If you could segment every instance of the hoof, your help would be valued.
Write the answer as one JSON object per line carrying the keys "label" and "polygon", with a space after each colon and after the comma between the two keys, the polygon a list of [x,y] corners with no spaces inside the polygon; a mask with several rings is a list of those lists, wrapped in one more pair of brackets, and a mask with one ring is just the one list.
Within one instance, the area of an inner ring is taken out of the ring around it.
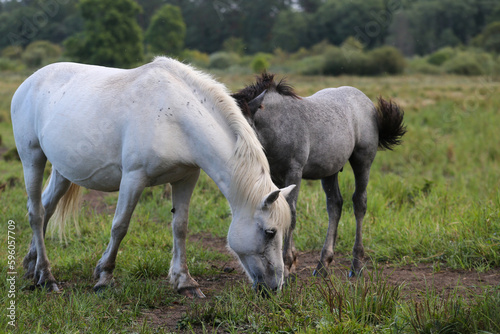
{"label": "hoof", "polygon": [[178,293],[187,297],[188,298],[192,299],[197,298],[206,298],[206,297],[200,289],[200,288],[195,287],[197,288],[182,288],[178,290]]}
{"label": "hoof", "polygon": [[23,262],[23,267],[25,271],[24,275],[23,277],[30,280],[35,278],[35,272],[36,262],[36,258],[33,259],[27,256],[26,256]]}
{"label": "hoof", "polygon": [[297,275],[295,274],[289,274],[288,277],[286,277],[284,281],[284,285],[285,287],[296,282],[297,278]]}
{"label": "hoof", "polygon": [[46,282],[44,283],[39,283],[32,285],[31,284],[28,288],[28,290],[33,291],[39,289],[45,290],[48,292],[55,293],[59,293],[61,292],[59,288],[55,282]]}
{"label": "hoof", "polygon": [[317,267],[313,272],[313,276],[318,277],[326,278],[327,277],[329,273],[327,267],[325,267],[321,262],[319,263],[318,263]]}
{"label": "hoof", "polygon": [[360,277],[362,272],[362,270],[361,269],[357,270],[355,270],[351,268],[351,270],[349,272],[349,278],[351,278]]}
{"label": "hoof", "polygon": [[104,292],[107,288],[112,287],[115,285],[115,281],[113,277],[111,280],[107,280],[106,283],[98,282],[93,288],[94,292],[99,293],[100,293]]}

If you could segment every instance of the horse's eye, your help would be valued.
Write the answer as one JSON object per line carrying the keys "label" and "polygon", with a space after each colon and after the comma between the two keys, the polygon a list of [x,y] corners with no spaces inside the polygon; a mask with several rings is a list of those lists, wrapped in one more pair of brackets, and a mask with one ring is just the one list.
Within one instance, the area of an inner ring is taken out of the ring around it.
{"label": "horse's eye", "polygon": [[277,231],[277,230],[273,228],[274,229],[267,229],[265,230],[266,236],[266,237],[270,239],[274,237],[276,235]]}

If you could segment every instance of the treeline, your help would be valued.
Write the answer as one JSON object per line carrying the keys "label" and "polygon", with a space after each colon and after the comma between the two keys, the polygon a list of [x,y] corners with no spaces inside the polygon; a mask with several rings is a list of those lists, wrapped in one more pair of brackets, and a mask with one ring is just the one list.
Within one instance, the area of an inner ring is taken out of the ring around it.
{"label": "treeline", "polygon": [[239,64],[246,63],[255,68],[274,63],[278,59],[297,60],[294,65],[306,73],[347,74],[378,74],[377,64],[383,63],[387,73],[398,73],[406,66],[402,57],[418,56],[425,57],[444,48],[458,51],[470,47],[493,53],[500,53],[500,2],[487,0],[275,0],[79,0],[9,0],[0,2],[0,47],[4,59],[22,59],[25,64],[33,66],[63,52],[64,59],[114,66],[130,66],[141,62],[146,54],[168,54],[216,67],[226,64]]}

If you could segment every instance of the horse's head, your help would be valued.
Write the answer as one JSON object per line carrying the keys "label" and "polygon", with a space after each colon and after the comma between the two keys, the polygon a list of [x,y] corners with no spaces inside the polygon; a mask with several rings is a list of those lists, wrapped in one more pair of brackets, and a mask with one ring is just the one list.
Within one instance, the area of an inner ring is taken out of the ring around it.
{"label": "horse's head", "polygon": [[231,224],[228,235],[228,244],[231,250],[237,255],[247,274],[253,282],[253,286],[257,292],[263,292],[279,290],[283,283],[283,279],[284,265],[282,255],[282,246],[284,231],[289,227],[290,217],[290,210],[285,198],[296,185],[293,185],[286,188],[274,191],[264,197],[260,204],[253,213],[248,212],[236,213]]}

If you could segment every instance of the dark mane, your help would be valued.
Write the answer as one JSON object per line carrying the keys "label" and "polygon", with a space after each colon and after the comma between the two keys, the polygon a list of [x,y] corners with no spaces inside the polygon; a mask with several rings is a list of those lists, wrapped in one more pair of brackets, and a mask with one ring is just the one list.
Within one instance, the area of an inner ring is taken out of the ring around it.
{"label": "dark mane", "polygon": [[288,96],[293,98],[300,99],[300,98],[295,92],[292,86],[287,83],[283,77],[277,84],[274,80],[275,75],[270,73],[264,72],[261,76],[257,78],[255,83],[247,86],[236,93],[231,95],[237,102],[244,115],[247,117],[251,116],[248,107],[248,103],[259,95],[266,90],[274,91],[283,96]]}

